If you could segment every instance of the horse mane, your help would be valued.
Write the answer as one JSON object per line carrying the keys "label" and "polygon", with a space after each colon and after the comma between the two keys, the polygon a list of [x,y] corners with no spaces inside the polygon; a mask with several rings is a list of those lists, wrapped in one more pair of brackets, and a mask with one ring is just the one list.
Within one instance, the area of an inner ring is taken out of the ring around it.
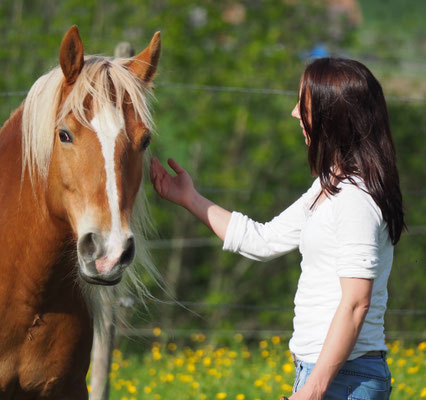
{"label": "horse mane", "polygon": [[[22,182],[27,168],[32,186],[37,176],[43,183],[47,180],[53,148],[55,130],[69,113],[73,114],[81,124],[91,128],[85,98],[91,96],[93,113],[106,109],[118,109],[118,113],[110,113],[115,118],[124,118],[123,103],[132,104],[136,117],[142,121],[148,129],[153,130],[154,125],[148,102],[152,96],[151,86],[132,74],[126,67],[130,60],[125,58],[109,58],[97,56],[87,56],[82,70],[71,91],[61,106],[64,77],[61,68],[57,67],[39,78],[32,86],[23,104],[22,129]],[[123,308],[117,303],[120,298],[136,297],[143,302],[143,298],[153,298],[140,276],[140,265],[153,282],[164,288],[164,283],[150,256],[146,240],[147,234],[153,231],[148,204],[143,188],[143,181],[136,198],[132,218],[132,226],[135,237],[137,253],[135,261],[127,269],[121,284],[113,287],[90,285],[79,278],[77,272],[75,278],[82,290],[83,295],[94,319],[94,326],[102,333],[105,326],[105,307],[113,307],[117,310],[114,325],[126,323]],[[149,170],[148,151],[144,157],[144,182]]]}

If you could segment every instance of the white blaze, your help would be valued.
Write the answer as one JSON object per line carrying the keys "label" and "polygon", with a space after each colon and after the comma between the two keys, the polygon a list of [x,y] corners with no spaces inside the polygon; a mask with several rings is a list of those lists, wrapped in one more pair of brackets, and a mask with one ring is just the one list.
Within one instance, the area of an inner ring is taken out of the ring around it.
{"label": "white blaze", "polygon": [[124,127],[124,122],[117,110],[113,109],[108,113],[105,109],[93,117],[91,124],[95,131],[99,140],[105,162],[106,180],[106,192],[111,214],[111,231],[106,246],[106,256],[111,258],[115,257],[119,257],[122,251],[123,234],[120,215],[116,173],[115,172],[115,149],[117,138],[120,132]]}

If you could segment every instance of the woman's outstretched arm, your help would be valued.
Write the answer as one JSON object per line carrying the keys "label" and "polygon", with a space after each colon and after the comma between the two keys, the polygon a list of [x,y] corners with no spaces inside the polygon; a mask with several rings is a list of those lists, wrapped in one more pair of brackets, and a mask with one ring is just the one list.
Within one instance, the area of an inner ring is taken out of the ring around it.
{"label": "woman's outstretched arm", "polygon": [[178,175],[174,176],[170,175],[156,157],[153,157],[151,163],[150,176],[155,189],[160,196],[168,200],[185,208],[198,218],[218,236],[223,241],[225,238],[226,232],[231,216],[230,212],[207,199],[198,193],[193,184],[192,179],[186,170],[185,170],[173,159],[168,159],[168,164],[174,171]]}

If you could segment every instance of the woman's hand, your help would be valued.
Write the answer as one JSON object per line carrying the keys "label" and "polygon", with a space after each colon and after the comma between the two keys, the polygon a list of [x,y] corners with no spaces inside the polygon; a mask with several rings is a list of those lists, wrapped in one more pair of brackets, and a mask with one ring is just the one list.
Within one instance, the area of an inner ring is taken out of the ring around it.
{"label": "woman's hand", "polygon": [[173,176],[169,174],[156,157],[153,157],[151,161],[150,175],[154,188],[160,196],[168,200],[184,207],[188,208],[195,191],[192,179],[188,173],[174,160],[172,158],[168,159],[168,165],[175,171],[177,175]]}

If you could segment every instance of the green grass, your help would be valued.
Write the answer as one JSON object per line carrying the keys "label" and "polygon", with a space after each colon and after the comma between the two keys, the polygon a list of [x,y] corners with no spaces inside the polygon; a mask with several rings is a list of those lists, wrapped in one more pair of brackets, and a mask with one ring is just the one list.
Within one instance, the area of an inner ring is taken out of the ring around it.
{"label": "green grass", "polygon": [[[114,350],[111,377],[111,400],[167,399],[180,400],[249,400],[278,399],[283,395],[290,396],[294,377],[294,368],[287,345],[288,341],[276,336],[247,346],[242,335],[237,333],[228,347],[214,347],[206,343],[204,334],[193,335],[193,340],[191,346],[179,347],[173,343],[161,342],[161,332],[157,327],[158,340],[144,354],[125,357],[119,349]],[[426,385],[424,378],[426,367],[426,341],[411,347],[402,345],[398,340],[389,345],[388,360],[392,374],[393,398],[404,399],[416,399],[426,397]]]}

